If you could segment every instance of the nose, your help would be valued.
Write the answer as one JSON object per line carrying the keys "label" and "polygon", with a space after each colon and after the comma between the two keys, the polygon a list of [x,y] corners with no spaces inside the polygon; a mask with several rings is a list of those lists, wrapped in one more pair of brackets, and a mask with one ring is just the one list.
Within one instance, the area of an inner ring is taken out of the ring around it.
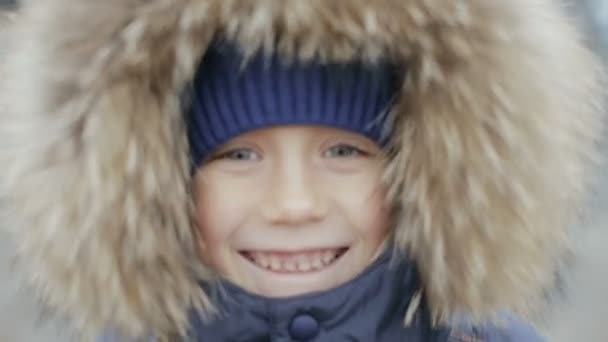
{"label": "nose", "polygon": [[327,213],[327,201],[324,195],[324,190],[319,186],[319,182],[315,180],[314,171],[302,161],[297,161],[291,160],[276,168],[270,181],[271,186],[268,190],[268,198],[264,210],[264,214],[269,222],[275,225],[294,226],[317,222],[323,219]]}

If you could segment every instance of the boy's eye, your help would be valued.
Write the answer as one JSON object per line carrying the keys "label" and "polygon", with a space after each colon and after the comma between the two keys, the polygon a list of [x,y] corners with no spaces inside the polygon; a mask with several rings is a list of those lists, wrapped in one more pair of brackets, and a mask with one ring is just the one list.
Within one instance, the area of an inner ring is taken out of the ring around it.
{"label": "boy's eye", "polygon": [[353,146],[345,144],[340,144],[330,148],[324,152],[324,157],[335,158],[340,158],[359,157],[367,155],[365,151]]}
{"label": "boy's eye", "polygon": [[214,159],[240,161],[253,161],[261,159],[258,153],[250,149],[235,149],[222,153]]}

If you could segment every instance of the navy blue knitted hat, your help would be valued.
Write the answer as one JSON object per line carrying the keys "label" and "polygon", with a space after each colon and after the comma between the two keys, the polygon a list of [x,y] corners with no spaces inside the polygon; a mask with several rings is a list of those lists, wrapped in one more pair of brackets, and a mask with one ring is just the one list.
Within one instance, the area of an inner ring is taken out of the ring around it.
{"label": "navy blue knitted hat", "polygon": [[279,125],[306,124],[328,126],[347,130],[364,135],[383,145],[390,130],[383,122],[397,89],[396,74],[390,63],[367,64],[360,62],[337,64],[287,62],[275,55],[265,55],[261,53],[252,57],[245,63],[242,54],[231,45],[219,45],[210,49],[205,55],[195,78],[190,121],[188,125],[192,163],[198,167],[213,150],[232,138],[249,131]]}

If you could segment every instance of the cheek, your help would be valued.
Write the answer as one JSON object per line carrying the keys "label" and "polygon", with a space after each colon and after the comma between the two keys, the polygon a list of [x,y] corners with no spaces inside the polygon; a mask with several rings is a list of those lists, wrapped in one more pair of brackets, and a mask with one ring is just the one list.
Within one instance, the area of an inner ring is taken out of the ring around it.
{"label": "cheek", "polygon": [[382,242],[388,233],[389,227],[389,210],[385,200],[386,192],[378,177],[362,177],[348,182],[341,182],[340,188],[333,192],[335,197],[335,201],[339,206],[341,211],[352,227],[356,228],[362,239],[368,240],[371,243],[375,243]]}
{"label": "cheek", "polygon": [[217,257],[215,254],[220,253],[230,245],[231,237],[239,226],[240,218],[238,214],[244,211],[243,204],[238,200],[239,196],[234,196],[233,191],[229,186],[219,186],[213,184],[222,184],[209,179],[207,179],[203,176],[197,176],[195,194],[196,218],[197,226],[200,232],[201,240],[200,242],[205,259]]}
{"label": "cheek", "polygon": [[369,195],[365,201],[359,202],[359,222],[362,222],[360,229],[371,242],[378,243],[382,242],[387,237],[389,226],[389,211],[387,206],[385,203],[385,191],[380,186],[369,192]]}

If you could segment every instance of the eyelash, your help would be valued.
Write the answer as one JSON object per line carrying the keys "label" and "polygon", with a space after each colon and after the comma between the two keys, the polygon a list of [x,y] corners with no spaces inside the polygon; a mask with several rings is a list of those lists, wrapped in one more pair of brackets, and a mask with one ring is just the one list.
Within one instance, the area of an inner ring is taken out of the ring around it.
{"label": "eyelash", "polygon": [[256,158],[250,159],[236,158],[235,156],[240,153],[254,154],[258,153],[253,150],[245,148],[238,148],[240,149],[229,150],[214,157],[213,159],[216,160],[220,160],[241,161],[246,161],[257,160],[260,158],[256,156]]}
{"label": "eyelash", "polygon": [[[370,156],[370,153],[362,149],[355,146],[348,144],[344,143],[332,146],[323,152],[323,157],[334,158],[355,158],[366,157]],[[245,148],[238,148],[221,153],[211,159],[214,160],[244,161],[254,161],[260,159],[257,152],[251,149]],[[247,154],[249,155],[254,154],[257,156],[254,158],[239,158],[238,155],[240,154]],[[339,155],[339,153],[344,152],[345,149],[349,152],[347,154]],[[331,155],[332,152],[336,152],[338,149],[338,155]]]}
{"label": "eyelash", "polygon": [[341,149],[343,150],[345,149],[351,152],[347,155],[329,156],[327,157],[346,158],[350,158],[365,157],[371,155],[366,151],[349,144],[339,144],[333,146],[328,149],[323,153],[324,155],[325,156],[333,151]]}

